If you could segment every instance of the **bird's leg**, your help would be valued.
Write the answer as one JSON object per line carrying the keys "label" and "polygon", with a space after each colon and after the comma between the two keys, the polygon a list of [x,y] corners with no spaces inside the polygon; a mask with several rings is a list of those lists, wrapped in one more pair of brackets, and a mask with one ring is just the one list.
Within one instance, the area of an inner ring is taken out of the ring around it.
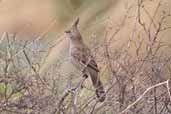
{"label": "bird's leg", "polygon": [[85,78],[88,78],[88,75],[87,74],[83,74],[84,79]]}
{"label": "bird's leg", "polygon": [[[82,73],[82,77],[85,79],[89,78],[88,77],[87,70],[86,72],[87,68],[86,70],[86,64],[82,70],[81,69]],[[81,88],[84,88],[84,85],[81,85]]]}
{"label": "bird's leg", "polygon": [[84,68],[81,69],[81,71],[83,74],[86,73],[86,69],[87,65],[84,65]]}
{"label": "bird's leg", "polygon": [[83,69],[82,70],[83,78],[88,78],[88,74],[86,72],[86,67]]}
{"label": "bird's leg", "polygon": [[[88,77],[89,76],[85,73],[83,73],[83,79],[87,79]],[[84,86],[85,85],[81,84],[81,88],[84,88]]]}
{"label": "bird's leg", "polygon": [[84,66],[81,71],[83,75],[84,78],[88,78],[88,76],[86,72],[87,64],[81,64]]}
{"label": "bird's leg", "polygon": [[83,73],[87,72],[86,71],[86,69],[87,67],[89,65],[82,62],[80,63],[84,66],[83,67],[81,71]]}
{"label": "bird's leg", "polygon": [[[81,73],[83,73],[82,78],[83,76],[83,80],[87,79],[88,77],[87,73],[83,72]],[[81,88],[84,88],[83,82],[81,85]]]}
{"label": "bird's leg", "polygon": [[[81,71],[83,75],[83,78],[86,78],[84,79],[88,78],[87,69],[86,69],[90,61],[90,58],[87,63],[84,63],[82,60],[81,62],[83,66],[83,69]],[[82,88],[84,87],[82,86],[81,86]]]}
{"label": "bird's leg", "polygon": [[87,68],[89,63],[91,59],[88,59],[88,62],[82,61],[81,60],[81,65],[82,63],[83,67],[81,71],[83,74],[86,74],[86,68]]}

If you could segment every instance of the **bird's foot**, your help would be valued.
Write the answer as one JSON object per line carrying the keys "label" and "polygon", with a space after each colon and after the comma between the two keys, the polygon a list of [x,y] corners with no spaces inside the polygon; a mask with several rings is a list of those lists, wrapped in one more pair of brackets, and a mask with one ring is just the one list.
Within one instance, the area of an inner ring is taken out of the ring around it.
{"label": "bird's foot", "polygon": [[87,74],[83,74],[83,78],[88,78],[88,75]]}
{"label": "bird's foot", "polygon": [[105,99],[106,95],[105,91],[102,91],[96,90],[96,96],[99,102],[103,102]]}

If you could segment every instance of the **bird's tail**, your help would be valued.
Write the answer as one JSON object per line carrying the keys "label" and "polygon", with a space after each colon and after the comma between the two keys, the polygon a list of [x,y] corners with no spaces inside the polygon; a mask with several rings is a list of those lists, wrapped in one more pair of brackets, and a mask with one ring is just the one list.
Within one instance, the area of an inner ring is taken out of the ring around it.
{"label": "bird's tail", "polygon": [[92,81],[92,83],[96,91],[96,95],[99,101],[102,102],[104,101],[106,96],[104,88],[102,83],[98,75],[98,72],[92,69],[89,69],[89,74]]}

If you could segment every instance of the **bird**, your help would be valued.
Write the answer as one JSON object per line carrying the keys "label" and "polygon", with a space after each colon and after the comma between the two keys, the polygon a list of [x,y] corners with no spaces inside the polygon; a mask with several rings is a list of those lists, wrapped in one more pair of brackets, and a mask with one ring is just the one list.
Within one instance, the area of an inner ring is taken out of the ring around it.
{"label": "bird", "polygon": [[99,72],[100,72],[98,68],[97,64],[94,58],[91,53],[91,51],[85,43],[84,44],[83,38],[78,28],[79,18],[77,18],[71,26],[70,28],[65,31],[66,34],[69,39],[69,59],[71,63],[75,66],[75,68],[81,72],[82,72],[83,76],[87,78],[90,77],[94,88],[95,88],[95,93],[98,100],[98,101],[103,102],[105,100],[106,94],[102,83],[99,76]]}

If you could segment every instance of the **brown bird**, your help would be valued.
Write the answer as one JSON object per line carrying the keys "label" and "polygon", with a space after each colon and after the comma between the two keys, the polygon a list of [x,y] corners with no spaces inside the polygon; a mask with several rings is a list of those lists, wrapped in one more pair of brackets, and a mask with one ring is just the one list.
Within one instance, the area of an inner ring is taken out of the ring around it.
{"label": "brown bird", "polygon": [[81,35],[78,29],[79,18],[77,18],[77,19],[71,27],[70,29],[65,31],[68,37],[70,42],[69,57],[71,62],[77,69],[83,73],[83,76],[87,76],[86,77],[90,76],[92,81],[92,83],[96,91],[96,95],[99,101],[102,102],[105,100],[105,91],[102,83],[100,79],[98,74],[99,72],[98,66],[97,66],[96,62],[91,54],[90,50],[84,43]]}

